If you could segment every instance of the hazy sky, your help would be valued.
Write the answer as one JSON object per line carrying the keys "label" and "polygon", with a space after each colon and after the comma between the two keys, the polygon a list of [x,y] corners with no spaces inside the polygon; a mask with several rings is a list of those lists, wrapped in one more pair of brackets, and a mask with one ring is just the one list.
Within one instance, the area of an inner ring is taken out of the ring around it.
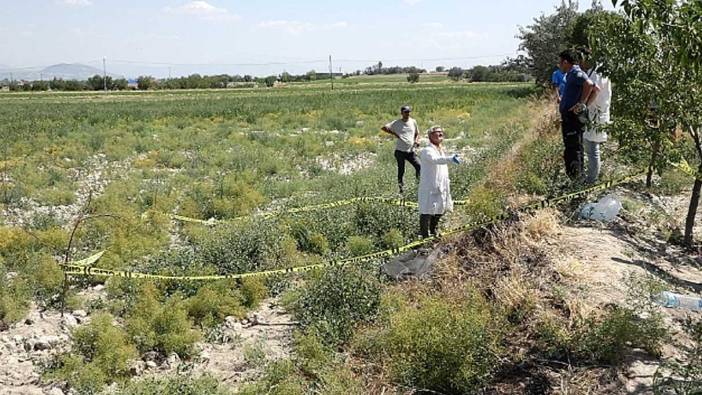
{"label": "hazy sky", "polygon": [[[243,1],[239,0],[0,0],[0,64],[15,67],[45,66],[58,63],[83,63],[102,68],[102,58],[106,57],[108,71],[129,75],[148,73],[160,76],[177,75],[195,72],[210,74],[219,72],[259,75],[286,71],[298,73],[314,69],[326,71],[328,55],[333,55],[334,69],[346,72],[364,68],[380,60],[386,65],[414,65],[430,68],[440,65],[471,66],[477,64],[493,64],[516,54],[518,25],[527,25],[540,13],[551,13],[560,0],[359,0],[346,2],[313,0],[284,1],[276,0]],[[590,0],[580,2],[581,9],[590,7]],[[611,8],[611,1],[603,0],[604,7]],[[259,65],[273,62],[286,64]]]}

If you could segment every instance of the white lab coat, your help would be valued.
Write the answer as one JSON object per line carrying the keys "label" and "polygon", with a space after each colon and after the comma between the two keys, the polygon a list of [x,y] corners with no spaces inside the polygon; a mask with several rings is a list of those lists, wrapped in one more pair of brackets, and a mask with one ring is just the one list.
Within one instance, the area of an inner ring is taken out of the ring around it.
{"label": "white lab coat", "polygon": [[420,176],[420,181],[418,191],[418,204],[420,214],[429,214],[433,215],[442,214],[453,209],[453,203],[450,192],[450,183],[448,171],[448,164],[452,162],[452,156],[448,155],[442,150],[430,143],[427,147],[423,148],[419,153],[419,157],[421,165]]}

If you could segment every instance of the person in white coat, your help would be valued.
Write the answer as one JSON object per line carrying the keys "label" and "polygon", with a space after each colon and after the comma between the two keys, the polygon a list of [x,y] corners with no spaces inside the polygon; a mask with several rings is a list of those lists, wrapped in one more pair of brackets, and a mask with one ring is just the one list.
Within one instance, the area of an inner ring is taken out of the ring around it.
{"label": "person in white coat", "polygon": [[434,126],[427,131],[430,144],[421,150],[419,155],[421,167],[420,181],[418,191],[418,203],[420,215],[420,233],[422,237],[436,236],[438,223],[444,213],[453,209],[453,202],[451,197],[448,163],[460,164],[460,159],[457,154],[449,155],[445,152],[442,143],[444,139],[444,130],[439,126]]}

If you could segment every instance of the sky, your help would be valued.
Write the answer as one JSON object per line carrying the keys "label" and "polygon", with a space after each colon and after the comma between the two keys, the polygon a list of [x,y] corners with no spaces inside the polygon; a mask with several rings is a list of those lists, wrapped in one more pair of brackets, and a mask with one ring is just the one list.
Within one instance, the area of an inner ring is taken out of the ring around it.
{"label": "sky", "polygon": [[[0,67],[43,67],[59,63],[80,63],[102,68],[103,57],[108,72],[128,76],[148,74],[160,77],[186,75],[191,73],[212,74],[219,73],[260,75],[328,70],[328,56],[332,56],[334,71],[351,72],[381,61],[384,66],[411,65],[432,69],[439,65],[469,67],[479,64],[498,64],[507,56],[516,56],[518,45],[518,26],[525,26],[542,13],[550,14],[561,0],[357,0],[344,2],[315,0],[283,1],[279,0],[24,0],[0,0]],[[590,0],[580,0],[581,11],[590,6]],[[605,9],[612,9],[610,0],[602,0]]]}

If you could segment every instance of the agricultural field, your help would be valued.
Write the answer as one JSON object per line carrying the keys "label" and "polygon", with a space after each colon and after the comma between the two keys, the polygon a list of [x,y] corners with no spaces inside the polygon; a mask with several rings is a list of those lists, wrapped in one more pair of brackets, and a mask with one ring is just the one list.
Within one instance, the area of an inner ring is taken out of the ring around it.
{"label": "agricultural field", "polygon": [[[94,267],[178,276],[244,273],[316,264],[397,247],[417,239],[417,208],[370,201],[329,209],[290,213],[284,210],[361,197],[417,199],[412,170],[404,176],[409,187],[404,196],[397,195],[392,139],[378,129],[398,116],[399,105],[410,103],[422,131],[437,123],[446,129],[448,151],[460,153],[467,163],[450,168],[453,199],[467,201],[442,221],[445,228],[502,213],[506,208],[564,191],[564,175],[559,173],[559,136],[554,134],[553,105],[541,98],[534,84],[474,84],[424,80],[414,85],[395,78],[349,78],[337,82],[334,90],[320,82],[259,89],[101,93],[0,94],[0,306],[2,328],[19,328],[29,311],[56,317],[61,309],[83,321],[69,328],[70,340],[38,363],[42,386],[91,394],[109,388],[112,393],[217,393],[411,393],[419,388],[445,393],[472,393],[481,388],[508,388],[511,368],[538,360],[571,361],[579,367],[621,363],[621,353],[629,344],[657,354],[664,334],[657,314],[642,320],[631,310],[619,309],[574,320],[562,314],[568,292],[547,282],[559,277],[532,244],[516,244],[525,237],[536,238],[554,223],[553,213],[530,221],[522,228],[451,239],[458,247],[437,270],[437,277],[429,282],[396,283],[379,274],[380,260],[304,273],[206,282],[64,276],[59,263],[76,261],[106,251]],[[249,342],[242,340],[242,325],[256,325],[262,313],[276,325],[271,308],[290,321],[284,336]],[[201,362],[216,353],[241,353],[241,375],[207,370]],[[545,379],[534,372],[521,373],[537,394]],[[625,172],[613,164],[607,164],[607,177]],[[542,292],[548,294],[546,307],[536,303]],[[164,372],[166,364],[187,376]],[[203,222],[176,220],[174,214]],[[484,272],[471,262],[483,262]]]}

